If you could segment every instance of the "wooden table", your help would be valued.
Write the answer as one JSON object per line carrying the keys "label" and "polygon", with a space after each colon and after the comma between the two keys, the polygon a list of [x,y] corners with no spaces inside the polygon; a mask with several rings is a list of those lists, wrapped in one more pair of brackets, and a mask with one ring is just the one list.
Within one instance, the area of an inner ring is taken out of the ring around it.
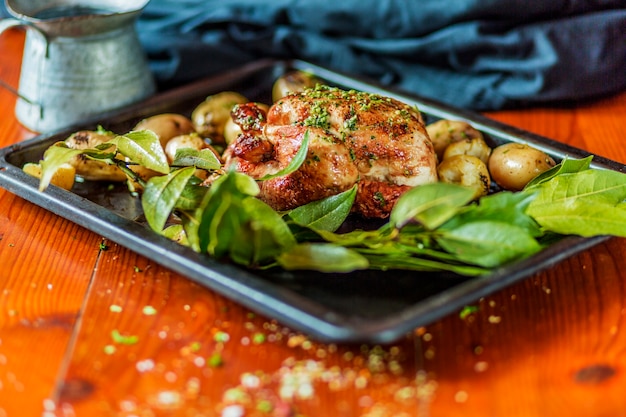
{"label": "wooden table", "polygon": [[[330,416],[397,417],[408,416],[626,416],[626,240],[614,238],[537,275],[475,302],[479,310],[464,319],[454,313],[387,346],[321,344],[289,329],[269,317],[260,316],[131,251],[0,189],[0,416],[240,416]],[[575,108],[541,109],[490,113],[492,117],[626,164],[626,93]],[[19,31],[9,31],[0,38],[0,77],[17,86],[23,37]],[[33,136],[14,119],[15,97],[0,89],[0,148]],[[114,343],[113,332],[138,338],[136,343]]]}

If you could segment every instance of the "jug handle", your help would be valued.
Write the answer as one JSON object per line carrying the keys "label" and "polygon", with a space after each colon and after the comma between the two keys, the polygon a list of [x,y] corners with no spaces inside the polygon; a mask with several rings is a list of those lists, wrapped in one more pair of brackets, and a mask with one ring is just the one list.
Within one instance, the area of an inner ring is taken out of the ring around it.
{"label": "jug handle", "polygon": [[[46,48],[45,52],[45,56],[48,57],[49,48],[49,43],[47,38],[45,34],[40,30],[34,26],[14,18],[7,18],[3,19],[0,19],[0,35],[5,31],[13,27],[23,26],[31,30],[39,36],[41,37]],[[39,104],[28,98],[23,96],[20,92],[1,79],[0,80],[0,87],[4,88],[29,104],[41,107]]]}

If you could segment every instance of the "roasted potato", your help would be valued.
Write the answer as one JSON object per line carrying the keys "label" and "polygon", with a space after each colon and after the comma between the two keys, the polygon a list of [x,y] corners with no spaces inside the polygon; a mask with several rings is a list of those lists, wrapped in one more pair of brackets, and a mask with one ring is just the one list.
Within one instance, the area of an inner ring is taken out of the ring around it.
{"label": "roasted potato", "polygon": [[274,103],[281,98],[293,93],[300,92],[305,88],[310,88],[315,86],[320,83],[320,80],[312,74],[304,71],[294,70],[296,71],[290,71],[282,75],[274,82],[272,90],[272,99]]}
{"label": "roasted potato", "polygon": [[191,120],[183,115],[172,113],[165,113],[163,114],[155,115],[142,120],[132,129],[136,131],[143,130],[150,130],[156,134],[159,138],[161,145],[164,150],[168,141],[172,138],[180,135],[189,134],[195,132],[194,126]]}
{"label": "roasted potato", "polygon": [[[71,190],[75,181],[76,169],[71,165],[66,163],[66,164],[61,165],[53,175],[51,179],[50,183],[66,190]],[[42,175],[42,168],[40,164],[36,163],[28,163],[23,166],[23,172],[40,179]]]}
{"label": "roasted potato", "polygon": [[484,139],[482,133],[474,128],[468,122],[454,120],[442,119],[426,126],[427,132],[432,142],[439,161],[442,161],[445,150],[452,143],[467,139],[478,138]]}
{"label": "roasted potato", "polygon": [[198,133],[203,136],[210,139],[214,144],[224,144],[224,128],[227,122],[230,118],[230,111],[234,105],[245,103],[249,101],[246,97],[238,93],[230,91],[225,91],[208,97],[193,110],[191,117],[192,123]]}
{"label": "roasted potato", "polygon": [[499,146],[494,149],[489,159],[488,166],[489,170],[494,181],[501,187],[507,190],[516,191],[522,190],[528,182],[538,175],[551,168],[557,163],[550,156],[543,152],[526,144],[514,143],[508,143]]}
{"label": "roasted potato", "polygon": [[486,165],[478,157],[467,155],[456,155],[443,160],[437,167],[438,176],[441,182],[456,184],[472,188],[475,190],[474,199],[487,195],[490,189],[491,181],[489,172]]}
{"label": "roasted potato", "polygon": [[203,149],[208,146],[201,137],[196,133],[180,135],[169,140],[165,147],[165,153],[170,164],[175,160],[176,153],[179,149],[188,148],[199,150]]}
{"label": "roasted potato", "polygon": [[[115,165],[108,164],[104,162],[90,159],[83,155],[79,155],[68,162],[75,168],[77,175],[87,180],[94,181],[102,181],[121,182],[126,180],[127,176]],[[113,134],[85,130],[76,132],[69,136],[64,142],[72,149],[92,149],[101,144],[114,138]]]}
{"label": "roasted potato", "polygon": [[478,157],[483,163],[487,164],[492,151],[482,137],[476,137],[474,138],[467,138],[452,143],[446,147],[443,156],[443,160],[451,157],[455,155],[459,155],[463,154]]}

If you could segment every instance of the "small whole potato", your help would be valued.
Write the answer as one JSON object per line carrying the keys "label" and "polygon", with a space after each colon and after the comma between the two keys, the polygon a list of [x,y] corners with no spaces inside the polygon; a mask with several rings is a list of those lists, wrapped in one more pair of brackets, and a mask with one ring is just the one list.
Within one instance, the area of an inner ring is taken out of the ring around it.
{"label": "small whole potato", "polygon": [[442,161],[437,168],[438,175],[441,182],[456,184],[472,188],[475,190],[474,199],[488,194],[491,183],[489,172],[485,163],[475,156],[461,154],[452,156]]}
{"label": "small whole potato", "polygon": [[175,160],[176,153],[179,149],[188,148],[194,149],[199,151],[207,146],[202,138],[196,133],[180,135],[173,138],[168,141],[165,147],[165,153],[170,164]]}
{"label": "small whole potato", "polygon": [[230,91],[224,91],[208,97],[193,110],[191,117],[192,122],[195,129],[200,135],[211,139],[213,143],[220,144],[224,143],[223,137],[225,124],[230,118],[231,109],[237,104],[242,104],[249,101],[246,97],[236,92]]}
{"label": "small whole potato", "polygon": [[507,190],[514,191],[522,190],[533,178],[551,168],[556,164],[554,160],[544,152],[526,144],[514,143],[509,143],[495,147],[489,159],[488,166],[493,180],[501,187]]}
{"label": "small whole potato", "polygon": [[445,150],[443,154],[443,158],[444,160],[453,156],[463,154],[478,157],[483,163],[487,164],[492,151],[482,137],[477,137],[473,138],[467,138],[450,144]]}
{"label": "small whole potato", "polygon": [[145,130],[150,130],[158,136],[162,147],[164,148],[169,140],[174,137],[195,132],[195,129],[190,119],[182,115],[173,113],[163,113],[143,119],[132,129],[136,131]]}
{"label": "small whole potato", "polygon": [[478,138],[484,139],[484,138],[481,132],[477,130],[468,123],[464,121],[442,119],[426,126],[427,132],[432,142],[439,161],[442,161],[445,150],[452,143],[467,139]]}
{"label": "small whole potato", "polygon": [[320,80],[316,78],[313,74],[303,71],[295,70],[294,71],[290,71],[282,75],[274,82],[272,90],[272,100],[275,102],[284,97],[291,94],[303,91],[306,88],[311,88],[320,83]]}

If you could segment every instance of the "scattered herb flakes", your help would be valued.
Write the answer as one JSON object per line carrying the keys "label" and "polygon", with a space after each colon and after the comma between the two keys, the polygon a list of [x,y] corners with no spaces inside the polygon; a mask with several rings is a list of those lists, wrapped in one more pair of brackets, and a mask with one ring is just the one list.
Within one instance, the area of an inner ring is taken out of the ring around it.
{"label": "scattered herb flakes", "polygon": [[122,307],[118,305],[112,304],[111,306],[110,304],[109,310],[114,313],[121,313],[123,311]]}
{"label": "scattered herb flakes", "polygon": [[147,305],[143,307],[142,312],[143,314],[148,316],[157,314],[157,310],[153,307],[149,305]]}
{"label": "scattered herb flakes", "polygon": [[99,250],[103,251],[107,251],[109,248],[109,246],[107,245],[105,240],[102,240],[99,245]]}
{"label": "scattered herb flakes", "polygon": [[229,341],[230,337],[231,336],[227,333],[222,331],[218,331],[214,336],[214,341],[218,343],[224,343]]}
{"label": "scattered herb flakes", "polygon": [[464,320],[472,314],[478,312],[479,308],[476,306],[466,306],[460,311],[459,316],[462,320]]}
{"label": "scattered herb flakes", "polygon": [[214,368],[220,367],[223,366],[224,362],[222,357],[220,353],[219,352],[215,352],[208,358],[207,363],[209,367]]}
{"label": "scattered herb flakes", "polygon": [[194,353],[199,351],[201,347],[201,343],[196,341],[197,342],[192,342],[189,347],[192,353],[193,351]]}
{"label": "scattered herb flakes", "polygon": [[114,345],[108,344],[109,345],[105,345],[103,350],[106,355],[111,355],[115,353],[116,352],[116,348]]}
{"label": "scattered herb flakes", "polygon": [[123,335],[116,329],[115,329],[111,331],[111,336],[114,342],[118,344],[128,345],[132,345],[137,343],[139,339],[138,336],[134,335]]}
{"label": "scattered herb flakes", "polygon": [[134,272],[139,273],[143,272],[143,270],[139,267],[135,265],[133,268],[134,270]]}
{"label": "scattered herb flakes", "polygon": [[269,413],[273,411],[274,407],[271,401],[267,400],[260,400],[257,404],[255,409],[263,413]]}
{"label": "scattered herb flakes", "polygon": [[266,341],[266,335],[262,333],[258,332],[253,335],[252,342],[257,345],[262,344]]}

